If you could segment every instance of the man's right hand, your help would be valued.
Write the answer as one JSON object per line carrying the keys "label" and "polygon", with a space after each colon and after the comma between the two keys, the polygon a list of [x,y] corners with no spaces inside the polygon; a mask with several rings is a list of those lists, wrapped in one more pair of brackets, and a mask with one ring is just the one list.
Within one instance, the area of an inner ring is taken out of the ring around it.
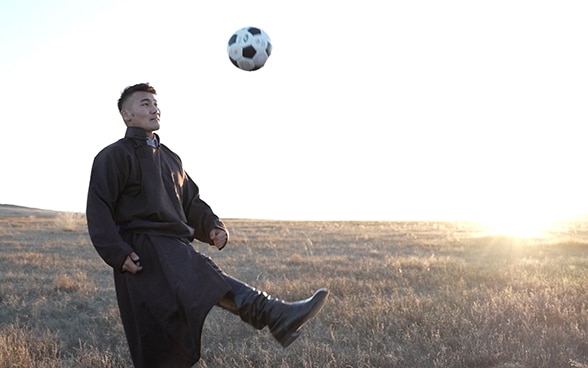
{"label": "man's right hand", "polygon": [[143,269],[140,263],[140,259],[138,255],[134,252],[133,252],[127,256],[123,264],[122,268],[122,272],[129,272],[133,274],[135,274]]}

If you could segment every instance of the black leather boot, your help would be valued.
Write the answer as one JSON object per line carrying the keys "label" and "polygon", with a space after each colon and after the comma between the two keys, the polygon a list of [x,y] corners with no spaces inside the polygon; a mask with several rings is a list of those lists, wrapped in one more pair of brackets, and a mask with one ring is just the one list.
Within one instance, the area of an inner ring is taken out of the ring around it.
{"label": "black leather boot", "polygon": [[273,298],[266,293],[258,290],[230,276],[224,276],[232,289],[219,301],[217,305],[239,316],[245,322],[257,329],[262,329],[267,326],[274,337],[284,348],[288,346],[300,336],[299,330],[304,323],[318,314],[327,299],[328,291],[323,288],[316,291],[313,296],[307,299],[291,303]]}

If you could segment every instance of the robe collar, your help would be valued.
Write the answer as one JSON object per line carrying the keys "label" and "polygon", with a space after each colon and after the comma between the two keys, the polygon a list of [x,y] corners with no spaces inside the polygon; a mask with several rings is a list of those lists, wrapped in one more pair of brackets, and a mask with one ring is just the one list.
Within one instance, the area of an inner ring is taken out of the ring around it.
{"label": "robe collar", "polygon": [[[125,138],[135,139],[144,141],[147,145],[150,139],[149,139],[145,130],[141,128],[135,127],[127,127],[126,133],[125,134]],[[160,146],[159,145],[160,140],[158,135],[154,133],[154,139],[156,146]]]}

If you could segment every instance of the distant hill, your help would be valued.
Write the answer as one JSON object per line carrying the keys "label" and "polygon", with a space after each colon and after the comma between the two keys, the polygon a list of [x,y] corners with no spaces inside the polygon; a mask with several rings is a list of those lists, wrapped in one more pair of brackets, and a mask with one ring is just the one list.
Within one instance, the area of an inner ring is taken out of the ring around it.
{"label": "distant hill", "polygon": [[54,216],[59,212],[57,211],[47,210],[9,204],[0,204],[0,216]]}

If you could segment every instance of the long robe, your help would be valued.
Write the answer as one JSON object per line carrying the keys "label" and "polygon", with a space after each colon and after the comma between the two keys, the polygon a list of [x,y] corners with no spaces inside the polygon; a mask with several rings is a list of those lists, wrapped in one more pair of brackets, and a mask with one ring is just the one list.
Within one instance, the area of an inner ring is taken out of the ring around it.
{"label": "long robe", "polygon": [[[206,315],[216,303],[230,288],[221,271],[211,259],[196,251],[190,244],[194,239],[211,244],[210,231],[215,228],[227,230],[223,223],[200,197],[198,187],[186,173],[178,156],[162,144],[152,147],[147,144],[145,131],[139,128],[128,127],[124,138],[104,148],[94,159],[89,186],[86,211],[89,234],[95,248],[104,261],[113,268],[116,293],[122,321],[134,364],[136,368],[190,367],[199,360],[202,328]],[[143,270],[135,275],[122,271],[123,262],[131,252],[138,253]]]}

